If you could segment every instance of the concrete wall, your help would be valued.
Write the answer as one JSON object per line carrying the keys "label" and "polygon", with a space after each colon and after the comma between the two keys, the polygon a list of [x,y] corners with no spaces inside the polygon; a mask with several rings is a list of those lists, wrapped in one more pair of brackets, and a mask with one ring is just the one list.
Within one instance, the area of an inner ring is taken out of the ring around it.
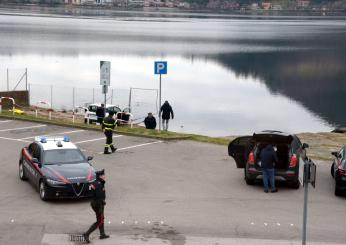
{"label": "concrete wall", "polygon": [[[16,105],[20,106],[21,107],[28,107],[29,105],[29,91],[6,91],[4,92],[0,92],[0,97],[10,97],[14,98]],[[12,102],[9,100],[5,99],[3,100],[2,101],[2,108],[5,109],[12,109]]]}

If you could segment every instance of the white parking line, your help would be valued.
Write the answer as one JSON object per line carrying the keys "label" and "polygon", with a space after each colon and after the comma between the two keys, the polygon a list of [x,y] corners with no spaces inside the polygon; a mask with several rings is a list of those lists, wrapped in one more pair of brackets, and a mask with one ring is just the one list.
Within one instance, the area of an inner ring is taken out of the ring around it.
{"label": "white parking line", "polygon": [[[157,141],[153,142],[147,143],[136,145],[131,146],[122,148],[118,148],[117,151],[120,151],[128,149],[135,148],[143,146],[151,145],[154,144],[161,143],[164,141]],[[98,154],[103,154],[103,152],[99,152]]]}
{"label": "white parking line", "polygon": [[0,121],[0,123],[12,122],[11,121],[13,120],[3,120],[5,121]]}
{"label": "white parking line", "polygon": [[[61,132],[52,134],[44,135],[46,136],[59,135],[64,134],[68,134],[82,132],[86,130],[72,130],[74,131],[69,131]],[[22,138],[21,138],[22,140],[34,138],[38,136],[42,136],[43,135],[37,135],[37,136],[33,136]]]}
{"label": "white parking line", "polygon": [[[105,140],[107,138],[103,137],[101,138],[99,138],[87,140],[76,142],[73,143],[75,144],[80,144],[89,142],[101,140]],[[117,136],[113,136],[113,138],[121,137],[124,135],[115,135]]]}
{"label": "white parking line", "polygon": [[16,139],[4,137],[0,137],[0,139],[2,139],[14,141],[23,142],[27,143],[31,143],[32,142],[20,139]]}
{"label": "white parking line", "polygon": [[35,125],[37,126],[33,126],[18,128],[4,129],[0,130],[0,132],[9,131],[20,130],[34,128],[44,127],[48,125]]}

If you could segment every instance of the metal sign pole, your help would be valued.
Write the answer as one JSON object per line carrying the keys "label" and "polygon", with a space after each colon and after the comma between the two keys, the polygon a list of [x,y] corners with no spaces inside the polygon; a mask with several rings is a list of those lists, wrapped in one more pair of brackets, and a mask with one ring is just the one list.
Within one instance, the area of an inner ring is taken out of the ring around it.
{"label": "metal sign pole", "polygon": [[308,165],[306,162],[304,165],[304,202],[303,219],[303,228],[302,241],[302,245],[306,245],[306,235],[307,217],[307,212],[308,194]]}
{"label": "metal sign pole", "polygon": [[106,101],[107,89],[107,85],[102,85],[104,86],[103,90],[104,88],[104,116],[106,113]]}
{"label": "metal sign pole", "polygon": [[161,130],[161,75],[160,73],[159,80],[159,133]]}

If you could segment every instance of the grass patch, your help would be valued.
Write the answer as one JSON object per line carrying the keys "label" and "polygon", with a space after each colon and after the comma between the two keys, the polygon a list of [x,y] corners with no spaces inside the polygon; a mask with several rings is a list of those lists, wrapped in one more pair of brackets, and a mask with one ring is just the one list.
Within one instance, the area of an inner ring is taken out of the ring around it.
{"label": "grass patch", "polygon": [[[168,131],[149,130],[142,127],[134,127],[132,128],[128,126],[121,126],[117,127],[113,130],[117,133],[128,135],[144,137],[154,138],[166,140],[192,140],[200,142],[210,143],[222,145],[226,145],[230,142],[230,138],[222,137],[211,137],[199,135],[191,134],[179,133]],[[100,130],[101,126],[92,124],[89,125],[79,122],[72,123],[71,118],[53,118],[50,121],[47,117],[39,116],[37,118],[33,115],[23,114],[25,115],[12,115],[12,113],[3,111],[0,115],[0,117],[9,119],[22,120],[41,123],[70,127],[85,129],[94,130]]]}

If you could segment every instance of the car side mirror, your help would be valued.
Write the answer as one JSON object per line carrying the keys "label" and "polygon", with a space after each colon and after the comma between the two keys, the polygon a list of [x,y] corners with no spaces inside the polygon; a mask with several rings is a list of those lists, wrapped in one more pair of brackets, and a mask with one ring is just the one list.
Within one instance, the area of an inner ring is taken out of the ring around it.
{"label": "car side mirror", "polygon": [[338,152],[334,151],[335,152],[331,152],[332,155],[336,157],[338,157]]}
{"label": "car side mirror", "polygon": [[303,143],[302,148],[303,149],[309,148],[309,145],[307,143]]}
{"label": "car side mirror", "polygon": [[87,159],[89,161],[91,161],[93,158],[93,156],[88,156]]}

